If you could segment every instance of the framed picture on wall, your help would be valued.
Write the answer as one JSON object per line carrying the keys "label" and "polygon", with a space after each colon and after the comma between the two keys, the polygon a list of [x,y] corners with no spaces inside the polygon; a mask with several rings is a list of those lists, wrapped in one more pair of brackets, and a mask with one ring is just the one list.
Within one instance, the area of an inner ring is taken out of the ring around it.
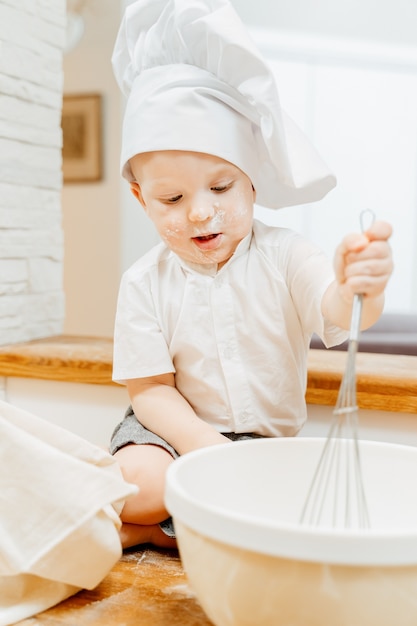
{"label": "framed picture on wall", "polygon": [[63,173],[64,183],[79,183],[100,181],[102,177],[102,143],[101,96],[97,94],[82,94],[80,95],[64,95],[63,100],[62,118],[63,146],[62,152],[63,160]]}

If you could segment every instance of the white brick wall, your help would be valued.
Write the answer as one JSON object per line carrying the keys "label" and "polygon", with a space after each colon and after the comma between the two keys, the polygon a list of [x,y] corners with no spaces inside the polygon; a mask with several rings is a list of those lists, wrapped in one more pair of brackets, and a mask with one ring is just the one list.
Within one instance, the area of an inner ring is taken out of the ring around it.
{"label": "white brick wall", "polygon": [[65,0],[0,0],[0,345],[62,333],[64,313],[64,299],[62,281],[63,249],[63,236],[61,222],[61,130],[60,125],[63,83],[62,58],[65,39]]}

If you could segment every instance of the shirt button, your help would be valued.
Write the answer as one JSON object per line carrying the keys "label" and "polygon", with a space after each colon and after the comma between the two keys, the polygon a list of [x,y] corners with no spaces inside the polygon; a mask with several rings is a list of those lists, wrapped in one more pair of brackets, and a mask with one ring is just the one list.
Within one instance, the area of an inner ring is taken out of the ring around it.
{"label": "shirt button", "polygon": [[250,416],[248,412],[245,411],[241,413],[240,418],[243,423],[247,423],[249,420]]}
{"label": "shirt button", "polygon": [[224,349],[223,353],[225,358],[227,359],[231,359],[233,356],[233,348],[230,346],[226,346]]}
{"label": "shirt button", "polygon": [[195,295],[197,303],[203,303],[205,294],[203,290],[202,289],[198,289]]}

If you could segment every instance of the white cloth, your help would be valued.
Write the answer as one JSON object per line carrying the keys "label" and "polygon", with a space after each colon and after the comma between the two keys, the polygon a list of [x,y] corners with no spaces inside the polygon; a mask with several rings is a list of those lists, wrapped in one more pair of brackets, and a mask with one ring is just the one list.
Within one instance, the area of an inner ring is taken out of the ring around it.
{"label": "white cloth", "polygon": [[333,277],[332,265],[317,248],[297,234],[286,229],[274,228],[255,221],[253,233],[240,243],[233,257],[217,272],[216,267],[188,266],[161,243],[136,263],[124,275],[121,283],[115,328],[113,377],[118,382],[170,372],[176,372],[176,386],[200,417],[222,432],[254,432],[265,435],[295,435],[306,419],[305,395],[307,354],[311,335],[314,331],[330,346],[346,339],[346,331],[325,325],[321,312],[321,297]]}
{"label": "white cloth", "polygon": [[121,524],[118,515],[126,498],[137,492],[137,488],[125,482],[115,461],[108,453],[67,431],[4,402],[0,403],[0,626],[12,624],[48,608],[83,588],[94,588],[106,575],[121,556],[121,545],[118,533]]}
{"label": "white cloth", "polygon": [[138,0],[127,7],[116,42],[112,60],[116,79],[128,99],[125,112],[122,139],[121,164],[122,173],[129,181],[134,180],[128,160],[138,153],[157,150],[186,150],[212,154],[233,163],[249,176],[257,192],[257,203],[273,209],[320,200],[336,184],[335,179],[302,132],[282,110],[273,73],[263,59],[228,0]]}

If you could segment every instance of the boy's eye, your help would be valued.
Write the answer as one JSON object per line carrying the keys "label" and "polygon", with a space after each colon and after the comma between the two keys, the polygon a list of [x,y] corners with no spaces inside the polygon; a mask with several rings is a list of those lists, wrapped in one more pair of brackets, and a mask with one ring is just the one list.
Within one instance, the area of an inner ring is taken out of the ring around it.
{"label": "boy's eye", "polygon": [[213,191],[216,192],[221,193],[226,191],[231,187],[232,183],[227,183],[229,184],[221,185],[217,185],[210,188],[212,192]]}
{"label": "boy's eye", "polygon": [[168,204],[173,204],[179,201],[182,197],[181,193],[180,195],[175,196],[168,198],[163,199],[162,202]]}

